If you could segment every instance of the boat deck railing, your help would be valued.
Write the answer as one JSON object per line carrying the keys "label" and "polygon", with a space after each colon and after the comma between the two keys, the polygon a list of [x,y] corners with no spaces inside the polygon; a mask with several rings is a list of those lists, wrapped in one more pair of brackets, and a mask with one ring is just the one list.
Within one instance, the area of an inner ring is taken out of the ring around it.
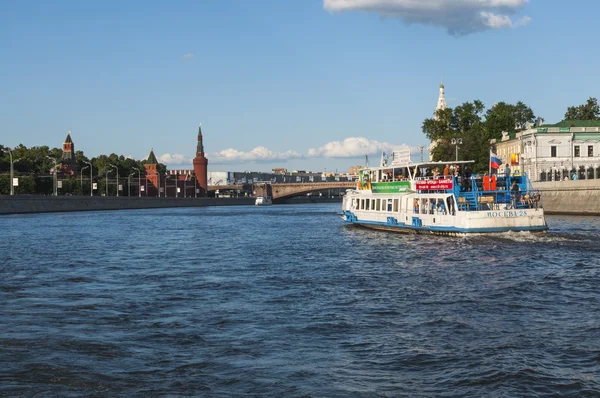
{"label": "boat deck railing", "polygon": [[[495,180],[493,184],[484,181],[484,175],[474,175],[469,178],[458,176],[451,176],[453,182],[452,189],[437,191],[427,191],[419,190],[418,193],[447,193],[453,195],[460,211],[515,209],[543,208],[540,192],[535,190],[526,175],[518,176],[500,177]],[[450,178],[448,177],[422,177],[418,180],[423,180],[439,178]],[[516,182],[517,189],[513,188],[513,182]]]}

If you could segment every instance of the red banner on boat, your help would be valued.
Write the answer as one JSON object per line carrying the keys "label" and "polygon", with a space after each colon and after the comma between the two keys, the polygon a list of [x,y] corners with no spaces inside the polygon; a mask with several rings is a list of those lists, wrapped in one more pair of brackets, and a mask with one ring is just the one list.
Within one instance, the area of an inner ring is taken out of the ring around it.
{"label": "red banner on boat", "polygon": [[433,179],[431,180],[420,180],[416,182],[416,190],[448,190],[453,188],[453,183],[451,179]]}

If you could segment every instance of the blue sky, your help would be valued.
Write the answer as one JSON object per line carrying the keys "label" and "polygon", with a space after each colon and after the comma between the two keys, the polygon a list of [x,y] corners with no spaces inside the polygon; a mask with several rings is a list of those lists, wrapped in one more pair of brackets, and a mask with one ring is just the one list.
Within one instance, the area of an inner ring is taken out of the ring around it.
{"label": "blue sky", "polygon": [[599,96],[597,36],[597,19],[600,3],[592,0],[494,0],[496,7],[485,7],[493,0],[265,0],[139,1],[53,1],[1,0],[0,9],[0,144],[60,146],[69,129],[76,147],[91,157],[112,152],[144,159],[151,148],[172,168],[191,168],[198,126],[201,122],[210,171],[267,171],[276,166],[291,169],[345,171],[352,165],[363,164],[366,152],[376,162],[380,150],[428,144],[420,129],[423,119],[431,117],[437,101],[439,80],[443,77],[449,107],[480,98],[488,107],[497,101],[515,102],[521,99],[548,122],[559,122],[568,106],[584,103],[589,96]]}

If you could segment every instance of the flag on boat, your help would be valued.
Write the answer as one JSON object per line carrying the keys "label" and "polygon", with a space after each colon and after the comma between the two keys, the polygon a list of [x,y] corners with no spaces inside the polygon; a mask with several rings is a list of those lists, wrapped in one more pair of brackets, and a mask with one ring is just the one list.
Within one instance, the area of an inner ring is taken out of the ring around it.
{"label": "flag on boat", "polygon": [[380,166],[382,167],[387,166],[388,161],[386,152],[383,149],[382,152]]}
{"label": "flag on boat", "polygon": [[494,153],[490,151],[490,167],[494,169],[498,169],[502,163],[501,159],[495,154]]}

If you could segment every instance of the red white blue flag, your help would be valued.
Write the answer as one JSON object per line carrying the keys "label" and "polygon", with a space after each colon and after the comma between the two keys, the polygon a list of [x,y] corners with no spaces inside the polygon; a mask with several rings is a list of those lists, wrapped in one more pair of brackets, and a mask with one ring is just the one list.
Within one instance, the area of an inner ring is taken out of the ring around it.
{"label": "red white blue flag", "polygon": [[501,159],[495,154],[490,151],[490,167],[494,169],[498,169],[502,163]]}

